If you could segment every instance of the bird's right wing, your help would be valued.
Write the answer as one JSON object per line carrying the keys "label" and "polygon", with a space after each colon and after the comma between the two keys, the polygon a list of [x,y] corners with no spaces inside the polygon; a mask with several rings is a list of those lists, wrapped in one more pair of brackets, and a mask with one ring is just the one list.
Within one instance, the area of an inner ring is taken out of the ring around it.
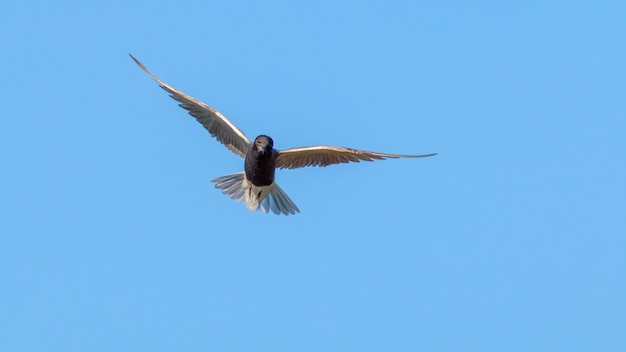
{"label": "bird's right wing", "polygon": [[245,157],[246,153],[251,142],[242,131],[218,111],[184,93],[179,91],[161,80],[147,69],[144,65],[131,55],[129,54],[136,64],[152,78],[159,83],[162,88],[171,94],[172,98],[180,102],[179,106],[189,111],[189,114],[196,118],[196,120],[202,124],[209,133],[230,150],[241,157]]}
{"label": "bird's right wing", "polygon": [[411,155],[405,155],[381,153],[354,149],[350,148],[329,146],[312,146],[310,147],[303,147],[295,148],[279,151],[276,161],[276,167],[292,169],[310,166],[319,166],[323,167],[333,164],[366,161],[383,160],[387,158],[419,158],[432,156],[437,154]]}

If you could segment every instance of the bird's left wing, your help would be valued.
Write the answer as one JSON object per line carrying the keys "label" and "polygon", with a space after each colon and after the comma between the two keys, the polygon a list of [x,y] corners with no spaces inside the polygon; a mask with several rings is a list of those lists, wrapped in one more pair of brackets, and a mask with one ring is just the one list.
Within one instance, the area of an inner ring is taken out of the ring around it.
{"label": "bird's left wing", "polygon": [[383,160],[387,158],[419,158],[433,156],[437,153],[420,155],[405,155],[381,153],[334,146],[311,146],[309,147],[303,147],[295,148],[279,151],[276,161],[276,167],[291,169],[312,166],[319,166],[323,167],[333,164],[366,161]]}
{"label": "bird's left wing", "polygon": [[189,114],[202,124],[209,133],[234,153],[244,158],[251,142],[242,131],[218,111],[184,93],[179,91],[161,80],[147,69],[144,65],[131,55],[129,54],[136,64],[151,77],[160,84],[161,87],[169,93],[172,98],[180,102],[179,106],[189,111]]}

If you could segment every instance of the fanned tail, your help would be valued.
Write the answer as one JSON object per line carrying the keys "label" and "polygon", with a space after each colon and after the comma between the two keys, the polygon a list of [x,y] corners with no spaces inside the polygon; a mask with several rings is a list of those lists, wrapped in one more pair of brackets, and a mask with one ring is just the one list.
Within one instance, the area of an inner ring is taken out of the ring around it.
{"label": "fanned tail", "polygon": [[249,182],[245,177],[245,172],[240,172],[215,178],[211,180],[220,191],[233,199],[241,203],[246,204],[247,208],[253,211],[260,210],[266,214],[270,209],[274,214],[281,215],[279,214],[289,215],[301,212],[295,204],[275,182],[267,186],[256,186]]}

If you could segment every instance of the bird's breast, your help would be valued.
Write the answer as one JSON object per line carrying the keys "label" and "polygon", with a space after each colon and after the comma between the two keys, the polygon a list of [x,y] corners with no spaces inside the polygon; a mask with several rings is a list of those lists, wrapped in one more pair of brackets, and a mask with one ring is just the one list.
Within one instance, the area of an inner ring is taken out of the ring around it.
{"label": "bird's breast", "polygon": [[274,180],[276,163],[274,155],[255,155],[249,152],[246,157],[244,166],[246,177],[250,182],[257,186],[264,186],[272,184]]}

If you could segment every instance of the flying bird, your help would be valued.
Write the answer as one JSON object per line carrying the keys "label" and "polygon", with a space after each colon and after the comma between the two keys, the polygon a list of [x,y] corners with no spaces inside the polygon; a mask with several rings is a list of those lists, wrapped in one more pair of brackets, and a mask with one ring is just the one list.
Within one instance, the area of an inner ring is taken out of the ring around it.
{"label": "flying bird", "polygon": [[232,152],[245,159],[244,164],[244,171],[223,176],[211,180],[222,193],[239,202],[246,204],[247,208],[252,211],[260,210],[266,214],[270,209],[273,213],[288,215],[300,212],[297,206],[278,185],[275,181],[275,168],[292,169],[310,166],[318,166],[323,167],[334,164],[364,161],[382,160],[388,158],[419,158],[432,156],[437,154],[409,155],[402,155],[374,152],[342,147],[328,146],[322,145],[318,146],[300,147],[283,150],[275,149],[272,138],[266,135],[259,135],[251,142],[245,134],[221,113],[200,101],[176,89],[164,82],[151,72],[140,62],[136,58],[129,54],[136,64],[160,85],[174,99],[179,102],[181,107],[185,109],[215,138]]}

